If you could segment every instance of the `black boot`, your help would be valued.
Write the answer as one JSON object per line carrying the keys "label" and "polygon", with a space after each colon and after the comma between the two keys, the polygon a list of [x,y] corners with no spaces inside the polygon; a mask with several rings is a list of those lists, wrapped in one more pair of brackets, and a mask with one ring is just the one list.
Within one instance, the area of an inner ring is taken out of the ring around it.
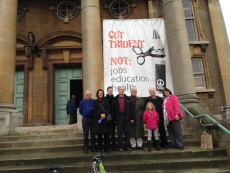
{"label": "black boot", "polygon": [[161,150],[160,144],[159,140],[156,140],[156,150],[159,150],[157,151]]}
{"label": "black boot", "polygon": [[151,151],[152,150],[151,141],[147,141],[148,149],[148,151]]}

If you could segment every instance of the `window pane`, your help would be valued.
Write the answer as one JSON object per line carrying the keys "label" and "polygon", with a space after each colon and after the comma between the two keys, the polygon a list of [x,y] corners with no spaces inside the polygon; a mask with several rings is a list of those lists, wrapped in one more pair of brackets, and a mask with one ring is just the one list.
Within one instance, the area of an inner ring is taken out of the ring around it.
{"label": "window pane", "polygon": [[192,17],[193,15],[192,7],[191,4],[190,0],[182,0],[184,11],[185,18],[188,17]]}
{"label": "window pane", "polygon": [[196,41],[197,40],[196,36],[195,27],[194,20],[192,19],[186,19],[186,25],[187,29],[188,39],[190,41]]}
{"label": "window pane", "polygon": [[129,13],[130,8],[127,2],[122,0],[116,0],[118,1],[113,1],[110,5],[110,10],[114,15],[115,13],[116,17],[124,16]]}
{"label": "window pane", "polygon": [[192,61],[193,77],[194,76],[195,87],[205,87],[205,79],[204,75],[203,66],[202,59],[200,58],[194,58],[190,61]]}
{"label": "window pane", "polygon": [[203,73],[202,60],[200,59],[192,59],[192,65],[193,73],[201,73],[199,72]]}
{"label": "window pane", "polygon": [[58,5],[57,10],[58,15],[63,18],[67,17],[71,17],[75,15],[77,10],[76,11],[76,7],[72,2],[66,1]]}
{"label": "window pane", "polygon": [[195,87],[205,87],[205,83],[203,74],[196,74],[194,75]]}

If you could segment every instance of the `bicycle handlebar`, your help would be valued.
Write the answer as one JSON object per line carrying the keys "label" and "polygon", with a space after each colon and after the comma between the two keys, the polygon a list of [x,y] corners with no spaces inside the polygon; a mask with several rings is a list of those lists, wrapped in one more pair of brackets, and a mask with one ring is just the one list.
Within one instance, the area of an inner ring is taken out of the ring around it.
{"label": "bicycle handlebar", "polygon": [[101,159],[99,158],[101,153],[99,152],[96,156],[92,158],[92,161],[97,161],[98,158]]}

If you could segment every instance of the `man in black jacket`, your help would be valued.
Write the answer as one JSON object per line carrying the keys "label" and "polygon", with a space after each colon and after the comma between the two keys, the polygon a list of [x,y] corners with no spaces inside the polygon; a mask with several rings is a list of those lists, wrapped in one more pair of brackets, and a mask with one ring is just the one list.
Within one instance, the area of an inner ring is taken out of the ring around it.
{"label": "man in black jacket", "polygon": [[162,103],[163,102],[162,98],[161,98],[157,96],[156,97],[156,92],[155,88],[150,88],[149,91],[150,96],[145,100],[145,103],[144,108],[145,108],[148,102],[152,102],[154,105],[158,114],[159,114],[158,128],[160,133],[161,145],[162,148],[168,148],[168,144],[167,140],[166,133],[164,125],[164,120],[163,116]]}
{"label": "man in black jacket", "polygon": [[125,140],[125,150],[130,151],[132,150],[130,146],[130,123],[134,123],[134,106],[130,97],[126,96],[124,93],[125,89],[122,85],[118,88],[119,94],[115,97],[114,102],[114,114],[116,117],[118,129],[118,136],[119,144],[118,142],[119,147],[119,151],[121,152],[124,150],[123,147],[123,134],[124,132]]}
{"label": "man in black jacket", "polygon": [[72,124],[77,123],[77,115],[76,111],[77,111],[76,103],[75,99],[76,101],[76,96],[74,95],[72,95],[70,100],[68,102],[66,107],[67,113],[69,116],[70,114],[70,119],[69,124]]}
{"label": "man in black jacket", "polygon": [[111,86],[107,88],[107,91],[106,98],[109,102],[110,110],[110,114],[112,115],[113,119],[112,123],[111,121],[112,127],[112,131],[109,136],[110,139],[108,139],[112,142],[111,149],[114,151],[118,151],[117,147],[116,146],[115,137],[116,121],[115,122],[116,118],[114,116],[114,110],[113,112],[114,108],[113,103],[115,97],[114,97],[113,93],[113,89]]}

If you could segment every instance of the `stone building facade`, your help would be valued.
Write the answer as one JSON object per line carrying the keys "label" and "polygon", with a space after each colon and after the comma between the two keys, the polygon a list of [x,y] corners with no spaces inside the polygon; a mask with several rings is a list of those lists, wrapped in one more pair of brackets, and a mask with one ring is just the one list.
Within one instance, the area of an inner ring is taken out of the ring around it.
{"label": "stone building facade", "polygon": [[[87,89],[91,90],[94,96],[97,88],[103,88],[102,28],[102,19],[132,19],[165,18],[166,31],[169,48],[169,53],[175,94],[184,102],[197,104],[199,99],[206,105],[212,114],[223,114],[224,107],[226,115],[230,104],[230,54],[229,43],[220,7],[219,0],[86,0],[54,0],[50,1],[42,0],[12,0],[8,1],[0,0],[0,82],[0,108],[2,112],[14,110],[15,105],[23,118],[23,126],[49,125],[66,123],[65,106],[71,94],[77,94],[79,101],[83,96],[83,92]],[[39,50],[27,58],[25,54],[25,46],[32,45],[33,35],[35,39],[34,42]],[[34,33],[29,36],[30,40],[26,37],[30,31]]]}

